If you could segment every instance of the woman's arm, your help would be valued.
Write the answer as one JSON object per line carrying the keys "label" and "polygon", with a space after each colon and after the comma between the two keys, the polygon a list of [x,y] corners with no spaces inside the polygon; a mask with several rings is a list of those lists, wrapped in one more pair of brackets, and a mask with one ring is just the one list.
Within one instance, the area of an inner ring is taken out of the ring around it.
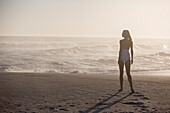
{"label": "woman's arm", "polygon": [[121,39],[119,43],[120,45],[119,51],[118,64],[120,64],[121,56]]}
{"label": "woman's arm", "polygon": [[131,44],[131,64],[133,64],[133,53],[134,55],[133,50],[133,41]]}

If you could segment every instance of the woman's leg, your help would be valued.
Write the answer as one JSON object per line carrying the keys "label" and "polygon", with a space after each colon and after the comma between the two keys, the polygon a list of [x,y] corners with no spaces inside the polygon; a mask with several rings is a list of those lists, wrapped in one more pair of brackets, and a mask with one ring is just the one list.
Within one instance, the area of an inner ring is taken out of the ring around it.
{"label": "woman's leg", "polygon": [[122,60],[119,64],[119,68],[120,74],[119,78],[120,80],[120,90],[118,91],[122,91],[123,89],[123,76],[124,66],[124,62]]}
{"label": "woman's leg", "polygon": [[129,60],[125,62],[126,72],[128,77],[128,81],[129,81],[132,93],[134,92],[132,81],[132,78],[130,72],[130,68],[131,64],[130,63],[130,58]]}

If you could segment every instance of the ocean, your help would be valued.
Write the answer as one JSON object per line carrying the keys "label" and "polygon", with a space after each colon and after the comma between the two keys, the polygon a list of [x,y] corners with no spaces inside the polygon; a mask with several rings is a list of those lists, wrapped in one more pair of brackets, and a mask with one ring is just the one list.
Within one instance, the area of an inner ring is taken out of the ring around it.
{"label": "ocean", "polygon": [[[62,38],[56,37],[23,37],[0,37],[0,72],[29,72],[42,73],[46,72],[51,73],[75,73],[98,74],[111,74],[119,71],[117,60],[118,58],[119,45],[119,41],[121,37],[110,38],[78,37],[60,37]],[[150,38],[137,38],[137,37],[133,39],[134,43],[134,62],[132,66],[132,72],[166,70],[170,70],[170,40],[166,39]]]}

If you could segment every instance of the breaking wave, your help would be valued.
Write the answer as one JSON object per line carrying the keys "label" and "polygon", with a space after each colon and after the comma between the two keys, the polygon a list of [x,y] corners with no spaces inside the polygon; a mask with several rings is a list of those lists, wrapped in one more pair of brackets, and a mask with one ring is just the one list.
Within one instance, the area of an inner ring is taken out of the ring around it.
{"label": "breaking wave", "polygon": [[[0,42],[0,72],[34,72],[41,73],[39,72],[60,73],[105,73],[109,74],[118,71],[118,63],[117,65],[118,51],[119,47],[117,43],[115,44],[106,43],[80,44],[73,41],[56,41],[54,42]],[[170,44],[165,44],[151,45],[146,45],[145,42],[138,44],[134,45],[135,56],[132,71],[142,71],[161,70],[170,69]]]}

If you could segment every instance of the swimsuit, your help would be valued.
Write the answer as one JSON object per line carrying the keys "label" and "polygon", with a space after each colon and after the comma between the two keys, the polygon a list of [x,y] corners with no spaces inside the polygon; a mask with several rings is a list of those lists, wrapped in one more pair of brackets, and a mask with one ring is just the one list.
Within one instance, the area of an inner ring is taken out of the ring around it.
{"label": "swimsuit", "polygon": [[127,49],[122,49],[121,52],[121,59],[122,61],[126,61],[130,59],[130,57],[129,50]]}

